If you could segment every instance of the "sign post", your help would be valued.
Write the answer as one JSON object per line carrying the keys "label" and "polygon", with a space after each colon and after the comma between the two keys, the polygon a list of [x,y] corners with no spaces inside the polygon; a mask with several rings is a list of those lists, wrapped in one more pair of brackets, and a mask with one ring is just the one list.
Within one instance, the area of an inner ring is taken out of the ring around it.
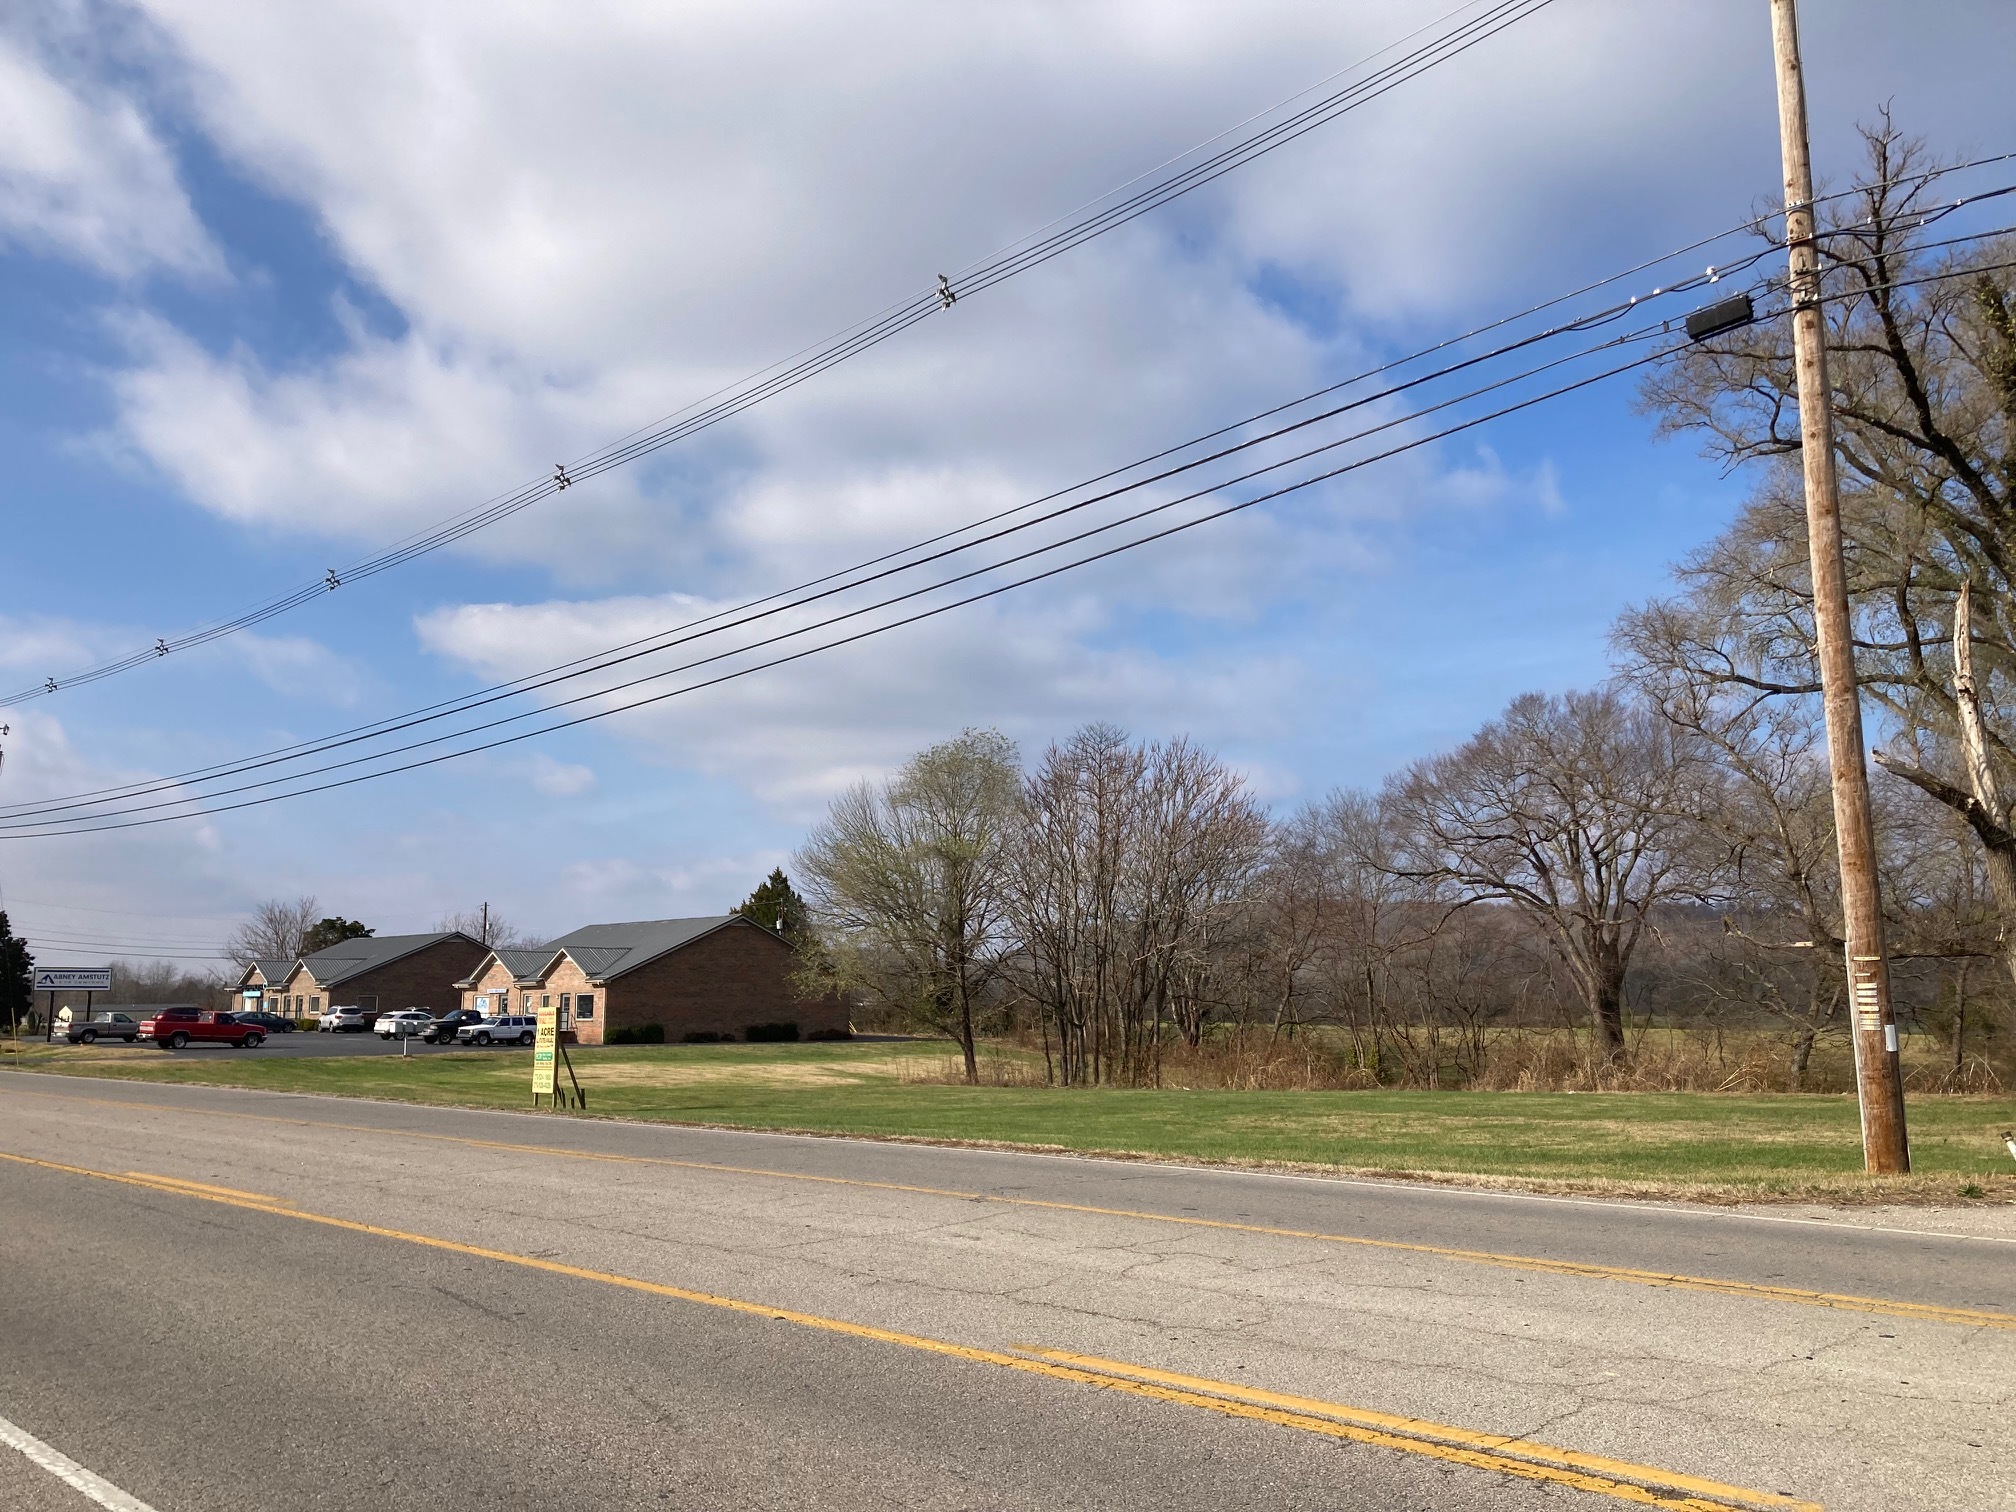
{"label": "sign post", "polygon": [[35,969],[33,990],[47,993],[45,1020],[45,1042],[53,1042],[56,992],[82,991],[87,994],[87,1019],[93,995],[98,992],[112,990],[112,971],[110,965],[99,967],[43,968]]}
{"label": "sign post", "polygon": [[585,1109],[586,1101],[560,1040],[559,1011],[549,1004],[537,1010],[533,1064],[533,1102],[536,1109],[543,1096],[554,1109],[561,1106],[557,1077],[560,1064],[564,1061],[572,1090],[569,1101],[572,1105]]}
{"label": "sign post", "polygon": [[536,1109],[543,1095],[551,1106],[558,1107],[557,1092],[558,1011],[549,1005],[537,1010],[533,1062],[533,1102]]}

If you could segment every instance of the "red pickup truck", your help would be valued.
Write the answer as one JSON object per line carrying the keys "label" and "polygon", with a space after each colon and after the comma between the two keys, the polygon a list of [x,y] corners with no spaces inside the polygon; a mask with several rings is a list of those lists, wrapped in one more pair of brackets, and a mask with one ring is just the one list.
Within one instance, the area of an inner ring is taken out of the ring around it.
{"label": "red pickup truck", "polygon": [[259,1026],[239,1021],[231,1012],[189,1009],[168,1009],[142,1021],[138,1030],[139,1036],[167,1049],[180,1049],[193,1042],[227,1043],[239,1048],[251,1048],[261,1043],[265,1035]]}

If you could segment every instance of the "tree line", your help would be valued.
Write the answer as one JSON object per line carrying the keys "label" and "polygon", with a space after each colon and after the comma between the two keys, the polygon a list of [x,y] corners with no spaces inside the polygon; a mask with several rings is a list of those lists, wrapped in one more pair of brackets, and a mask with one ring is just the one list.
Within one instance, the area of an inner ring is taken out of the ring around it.
{"label": "tree line", "polygon": [[[1663,432],[1698,437],[1711,454],[1756,476],[1755,489],[1728,529],[1676,567],[1674,592],[1626,611],[1613,629],[1614,677],[1602,687],[1553,696],[1526,693],[1456,748],[1414,763],[1372,791],[1341,791],[1285,817],[1270,816],[1236,770],[1188,741],[1139,741],[1094,723],[1025,764],[998,732],[973,730],[916,755],[891,780],[844,793],[796,858],[809,900],[807,976],[893,1022],[924,1026],[957,1040],[970,1080],[986,1033],[1024,1035],[1059,1084],[1154,1083],[1170,1054],[1237,1053],[1319,1030],[1368,1078],[1422,1082],[1486,1073],[1497,1028],[1576,1023],[1573,1074],[1598,1081],[1629,1075],[1634,1023],[1777,1031],[1770,1050],[1789,1085],[1807,1081],[1816,1047],[1842,1034],[1846,1000],[1831,799],[1813,653],[1793,354],[1783,322],[1760,322],[1684,348],[1646,382],[1641,398]],[[1882,118],[1869,130],[1860,191],[1835,203],[1823,247],[1858,673],[1879,737],[1876,792],[1888,929],[1906,1025],[1941,1036],[1949,1084],[1991,1084],[2007,1070],[2007,1020],[2016,966],[2016,298],[2010,238],[1935,248],[1922,222],[1936,195],[1928,153]]]}

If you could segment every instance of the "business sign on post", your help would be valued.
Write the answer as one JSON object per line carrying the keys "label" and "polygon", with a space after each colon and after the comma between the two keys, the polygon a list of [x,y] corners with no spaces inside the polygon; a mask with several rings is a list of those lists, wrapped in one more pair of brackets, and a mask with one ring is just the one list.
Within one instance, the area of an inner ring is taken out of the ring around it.
{"label": "business sign on post", "polygon": [[112,990],[112,972],[110,966],[36,969],[34,973],[34,991],[78,991],[96,992]]}
{"label": "business sign on post", "polygon": [[537,1009],[533,1064],[533,1091],[535,1108],[541,1096],[557,1101],[558,1009],[549,1005]]}

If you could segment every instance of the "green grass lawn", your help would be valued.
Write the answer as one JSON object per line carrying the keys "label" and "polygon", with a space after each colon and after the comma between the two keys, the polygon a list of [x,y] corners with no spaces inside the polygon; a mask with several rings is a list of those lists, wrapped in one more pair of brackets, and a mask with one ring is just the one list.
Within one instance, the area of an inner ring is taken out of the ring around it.
{"label": "green grass lawn", "polygon": [[[1673,1193],[1708,1197],[1799,1196],[1951,1201],[1976,1186],[1987,1200],[2016,1200],[2016,1166],[2002,1145],[1999,1131],[2016,1125],[2016,1098],[1925,1097],[1910,1104],[1915,1177],[1873,1182],[1861,1176],[1857,1109],[1850,1096],[1407,1092],[1065,1090],[1039,1087],[963,1087],[930,1080],[946,1063],[945,1046],[919,1043],[629,1047],[574,1051],[592,1116],[1022,1145],[1170,1158],[1492,1179],[1600,1190]],[[461,1107],[529,1107],[529,1051],[259,1060],[222,1051],[175,1057],[123,1047],[32,1049],[12,1063],[25,1070],[365,1097]]]}

